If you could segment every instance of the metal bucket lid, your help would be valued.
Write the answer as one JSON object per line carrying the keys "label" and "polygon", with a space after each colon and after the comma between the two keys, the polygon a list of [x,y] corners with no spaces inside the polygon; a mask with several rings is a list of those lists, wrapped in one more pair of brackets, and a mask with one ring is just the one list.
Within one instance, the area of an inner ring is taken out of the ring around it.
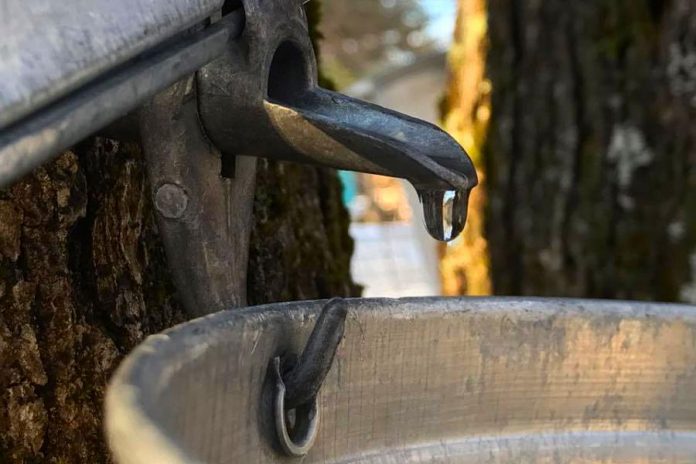
{"label": "metal bucket lid", "polygon": [[[349,310],[344,337],[319,397],[319,424],[317,438],[303,462],[361,462],[370,463],[435,462],[692,462],[696,454],[696,308],[689,306],[596,301],[527,299],[433,299],[347,300]],[[224,312],[188,323],[148,339],[127,358],[111,382],[106,401],[106,428],[111,448],[119,464],[248,463],[289,462],[278,443],[269,396],[272,358],[284,352],[300,352],[324,303],[298,302]]]}

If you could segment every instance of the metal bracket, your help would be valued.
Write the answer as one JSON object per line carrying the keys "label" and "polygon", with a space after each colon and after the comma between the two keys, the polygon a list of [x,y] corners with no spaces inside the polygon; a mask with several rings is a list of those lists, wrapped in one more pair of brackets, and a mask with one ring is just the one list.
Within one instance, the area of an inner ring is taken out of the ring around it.
{"label": "metal bracket", "polygon": [[196,91],[193,77],[178,83],[156,96],[140,113],[142,139],[148,165],[148,174],[159,226],[176,286],[185,307],[192,316],[200,316],[220,310],[244,305],[246,301],[246,276],[255,180],[256,158],[238,158],[234,179],[222,177],[222,157],[202,131],[198,115]]}
{"label": "metal bracket", "polygon": [[308,67],[307,75],[316,76],[316,65],[307,29],[302,0],[264,1],[248,0],[243,2],[246,18],[242,35],[231,40],[222,56],[200,69],[196,76],[178,83],[155,97],[140,113],[140,130],[146,154],[152,193],[161,233],[176,286],[186,309],[193,317],[244,305],[246,301],[246,277],[255,181],[256,158],[239,155],[258,155],[254,150],[230,148],[229,142],[244,138],[241,134],[251,134],[252,140],[244,139],[244,148],[268,145],[269,128],[260,126],[252,115],[263,110],[263,98],[267,93],[268,74],[276,45],[288,41],[302,45]]}

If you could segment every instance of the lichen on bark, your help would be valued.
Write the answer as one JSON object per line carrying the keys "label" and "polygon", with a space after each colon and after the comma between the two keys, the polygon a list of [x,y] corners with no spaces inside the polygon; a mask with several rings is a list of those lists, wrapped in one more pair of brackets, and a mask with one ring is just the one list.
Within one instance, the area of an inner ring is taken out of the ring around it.
{"label": "lichen on bark", "polygon": [[492,115],[484,155],[488,186],[487,236],[490,244],[494,292],[501,294],[580,296],[673,301],[691,299],[685,290],[696,274],[693,257],[696,247],[696,76],[696,10],[694,1],[602,0],[571,2],[561,0],[489,0],[487,73],[492,84]]}

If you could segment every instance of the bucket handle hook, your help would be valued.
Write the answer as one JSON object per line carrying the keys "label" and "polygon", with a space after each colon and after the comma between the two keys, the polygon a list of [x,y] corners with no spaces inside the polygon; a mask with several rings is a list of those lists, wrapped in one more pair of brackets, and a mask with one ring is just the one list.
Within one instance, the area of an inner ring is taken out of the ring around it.
{"label": "bucket handle hook", "polygon": [[342,298],[334,298],[324,306],[304,349],[298,360],[284,370],[280,357],[274,357],[272,369],[275,376],[274,409],[274,416],[277,436],[284,451],[290,456],[300,457],[306,455],[311,448],[318,432],[319,414],[318,393],[332,365],[338,346],[344,335],[347,306]]}

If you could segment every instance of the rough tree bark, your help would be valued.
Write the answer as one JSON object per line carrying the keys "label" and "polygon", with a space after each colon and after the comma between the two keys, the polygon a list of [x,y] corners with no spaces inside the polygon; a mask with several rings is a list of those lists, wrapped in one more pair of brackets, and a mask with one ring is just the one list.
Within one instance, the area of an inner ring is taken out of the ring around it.
{"label": "rough tree bark", "polygon": [[525,294],[696,301],[696,98],[696,4],[691,0],[488,0],[488,75],[492,84],[492,114],[484,156],[488,187],[487,235],[490,246],[494,292],[501,294]]}
{"label": "rough tree bark", "polygon": [[[108,378],[123,356],[146,336],[186,320],[170,278],[148,191],[141,147],[92,138],[0,193],[0,462],[4,464],[27,463],[97,463],[109,461],[101,433],[101,403]],[[271,301],[357,295],[360,289],[351,281],[349,270],[352,242],[347,232],[349,218],[341,203],[341,186],[334,171],[261,161],[259,168],[249,272],[249,303],[258,304]]]}

